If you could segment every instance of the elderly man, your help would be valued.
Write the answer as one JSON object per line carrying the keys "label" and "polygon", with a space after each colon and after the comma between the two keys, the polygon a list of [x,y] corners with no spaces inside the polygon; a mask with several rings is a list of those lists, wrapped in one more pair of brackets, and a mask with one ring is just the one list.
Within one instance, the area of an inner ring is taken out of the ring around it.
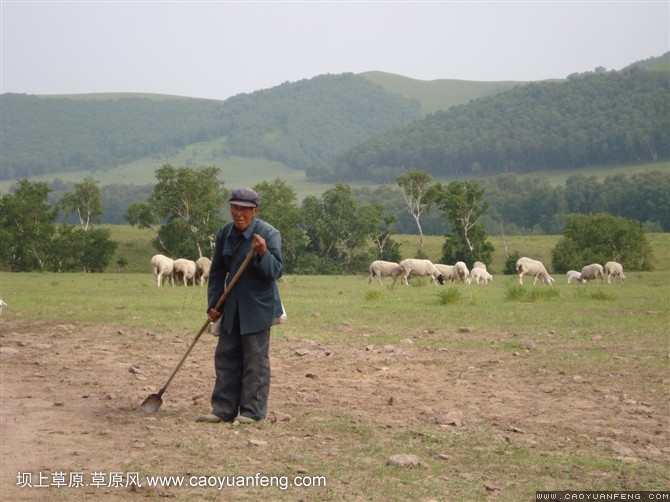
{"label": "elderly man", "polygon": [[[215,423],[224,422],[253,423],[264,419],[266,415],[270,381],[269,345],[271,327],[275,318],[283,314],[276,281],[283,275],[280,232],[271,225],[257,217],[260,200],[259,195],[251,188],[239,188],[234,190],[229,200],[232,221],[224,225],[217,234],[208,285],[208,312],[210,321],[214,322],[222,315],[220,331],[215,356],[216,381],[211,399],[212,412],[197,419],[201,422]],[[251,249],[256,253],[228,296],[220,313],[213,308],[230,280],[238,270]]]}

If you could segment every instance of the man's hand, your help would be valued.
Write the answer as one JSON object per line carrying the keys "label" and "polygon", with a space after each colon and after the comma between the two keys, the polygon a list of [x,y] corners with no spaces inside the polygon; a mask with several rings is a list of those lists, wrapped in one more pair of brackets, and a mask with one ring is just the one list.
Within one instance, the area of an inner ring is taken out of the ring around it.
{"label": "man's hand", "polygon": [[218,318],[219,318],[221,314],[216,310],[213,308],[209,310],[208,317],[211,323],[215,322]]}
{"label": "man's hand", "polygon": [[265,239],[257,233],[254,234],[252,241],[252,248],[260,258],[264,255],[267,250],[267,245]]}

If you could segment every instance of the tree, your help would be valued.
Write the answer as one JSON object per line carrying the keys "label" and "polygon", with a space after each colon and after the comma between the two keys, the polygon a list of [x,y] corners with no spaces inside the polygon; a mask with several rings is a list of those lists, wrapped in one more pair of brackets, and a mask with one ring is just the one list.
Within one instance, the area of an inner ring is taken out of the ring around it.
{"label": "tree", "polygon": [[155,171],[157,182],[147,204],[137,203],[131,205],[126,213],[126,219],[132,224],[136,224],[141,227],[153,228],[157,236],[153,246],[159,251],[168,255],[194,259],[198,257],[212,255],[216,233],[224,220],[222,209],[226,201],[224,183],[217,180],[219,169],[214,167],[205,167],[197,169],[185,168],[175,168],[167,163]]}
{"label": "tree", "polygon": [[565,217],[565,228],[563,234],[552,251],[552,267],[556,272],[563,273],[571,269],[579,270],[585,265],[591,263],[598,263],[603,264],[608,261],[616,261],[622,264],[627,270],[651,270],[652,249],[645,232],[638,222],[621,217],[615,217],[606,213],[594,215],[569,214]]}
{"label": "tree", "polygon": [[451,227],[452,231],[445,241],[442,259],[444,263],[453,263],[460,260],[472,264],[475,260],[490,264],[494,248],[492,244],[486,241],[486,231],[481,221],[488,208],[488,204],[484,198],[484,190],[478,187],[477,183],[454,181],[445,186],[439,184],[435,186],[437,203]]}
{"label": "tree", "polygon": [[9,262],[12,271],[18,271],[43,270],[48,260],[51,240],[56,228],[55,221],[58,210],[47,203],[47,198],[50,190],[46,184],[42,182],[31,183],[24,179],[19,181],[14,194],[7,194],[0,198],[0,223],[2,242],[0,256]]}
{"label": "tree", "polygon": [[425,211],[429,210],[432,200],[431,200],[429,191],[432,178],[430,174],[421,170],[414,169],[399,176],[396,181],[401,190],[405,202],[405,206],[407,210],[413,218],[417,226],[420,235],[419,250],[423,251],[423,232],[420,221],[420,217]]}
{"label": "tree", "polygon": [[396,216],[389,215],[382,218],[380,224],[376,230],[371,236],[376,248],[376,255],[378,259],[388,261],[400,261],[401,257],[399,250],[399,244],[390,237],[393,235],[393,227],[397,220]]}
{"label": "tree", "polygon": [[0,199],[0,217],[2,232],[2,258],[10,263],[12,271],[49,270],[60,272],[75,271],[102,272],[109,263],[118,244],[110,240],[110,231],[106,229],[76,227],[68,224],[56,225],[55,221],[58,213],[58,207],[65,207],[69,202],[58,201],[54,206],[47,203],[47,197],[50,191],[44,183],[30,183],[23,179],[13,195],[7,194]]}
{"label": "tree", "polygon": [[82,182],[74,184],[74,193],[66,193],[61,199],[59,205],[66,215],[76,214],[83,229],[88,230],[90,225],[103,214],[103,206],[102,202],[101,191],[97,181],[90,177],[86,177]]}
{"label": "tree", "polygon": [[353,200],[350,186],[338,183],[334,188],[328,190],[319,198],[311,196],[305,198],[302,205],[303,219],[302,223],[307,241],[305,249],[307,253],[300,259],[299,273],[327,274],[348,272],[365,268],[362,264],[370,259],[367,254],[356,254],[362,249],[366,249],[371,234],[379,225],[381,218],[381,208],[369,204],[359,205]]}
{"label": "tree", "polygon": [[303,229],[295,223],[302,219],[302,213],[300,208],[297,204],[297,196],[295,190],[284,181],[277,178],[272,183],[262,182],[253,187],[260,197],[261,203],[258,217],[267,221],[280,231],[282,238],[282,257],[284,261],[284,271],[292,274],[299,252],[303,250],[305,241]]}
{"label": "tree", "polygon": [[110,240],[110,229],[92,228],[88,230],[71,225],[59,225],[58,231],[51,244],[49,259],[50,268],[55,272],[103,272],[109,264],[118,245],[115,241]]}

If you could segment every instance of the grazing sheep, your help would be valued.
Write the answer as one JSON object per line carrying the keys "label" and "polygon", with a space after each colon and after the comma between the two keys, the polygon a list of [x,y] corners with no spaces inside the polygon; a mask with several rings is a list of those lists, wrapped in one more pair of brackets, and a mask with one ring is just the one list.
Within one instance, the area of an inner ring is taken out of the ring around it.
{"label": "grazing sheep", "polygon": [[469,271],[466,264],[462,261],[458,261],[454,266],[454,270],[457,276],[454,280],[456,280],[456,278],[462,282],[465,283],[469,280]]}
{"label": "grazing sheep", "polygon": [[475,268],[479,268],[485,270],[486,272],[487,268],[485,263],[479,261],[475,261],[473,265],[473,269]]}
{"label": "grazing sheep", "polygon": [[603,266],[599,264],[595,263],[583,267],[579,276],[578,281],[581,283],[599,278],[604,285],[604,279]]}
{"label": "grazing sheep", "polygon": [[580,272],[574,270],[570,270],[566,273],[568,285],[569,284],[570,284],[573,279],[578,280],[579,282]]}
{"label": "grazing sheep", "polygon": [[196,272],[197,269],[195,261],[181,258],[183,259],[174,260],[174,280],[176,285],[194,285]]}
{"label": "grazing sheep", "polygon": [[435,264],[434,265],[437,269],[444,277],[445,281],[453,282],[454,281],[459,280],[465,284],[468,280],[469,272],[464,262],[459,261],[455,265]]}
{"label": "grazing sheep", "polygon": [[526,257],[520,257],[516,263],[516,270],[518,274],[520,284],[523,284],[522,277],[525,275],[535,276],[534,286],[539,278],[545,285],[552,285],[555,281],[548,273],[542,262]]}
{"label": "grazing sheep", "polygon": [[399,264],[403,271],[403,282],[405,285],[409,285],[409,276],[431,276],[431,281],[437,285],[437,283],[444,284],[445,278],[430,260],[414,259],[404,259]]}
{"label": "grazing sheep", "polygon": [[624,274],[622,265],[619,263],[614,261],[610,261],[605,264],[604,269],[605,274],[607,274],[608,278],[608,284],[611,284],[611,278],[618,276],[622,285],[627,277]]}
{"label": "grazing sheep", "polygon": [[481,283],[487,284],[491,282],[493,277],[489,272],[479,267],[476,267],[471,270],[470,275],[470,281],[475,281],[478,285]]}
{"label": "grazing sheep", "polygon": [[369,269],[368,286],[375,277],[381,286],[382,284],[381,277],[389,276],[393,278],[393,285],[395,285],[398,277],[403,274],[403,270],[398,263],[380,260],[376,260],[370,264]]}
{"label": "grazing sheep", "polygon": [[205,284],[208,280],[211,266],[211,260],[207,257],[201,257],[195,262],[196,266],[195,283],[201,286]]}
{"label": "grazing sheep", "polygon": [[4,306],[8,306],[8,304],[1,299],[0,300],[0,314],[1,316],[2,312]]}
{"label": "grazing sheep", "polygon": [[457,278],[458,276],[457,272],[453,269],[455,269],[454,265],[438,264],[433,264],[444,277],[446,282],[447,281],[453,282],[454,278]]}
{"label": "grazing sheep", "polygon": [[173,260],[161,254],[157,254],[152,257],[151,260],[152,269],[153,273],[156,278],[157,286],[160,287],[165,281],[173,284],[173,280],[172,276],[173,272],[174,264]]}

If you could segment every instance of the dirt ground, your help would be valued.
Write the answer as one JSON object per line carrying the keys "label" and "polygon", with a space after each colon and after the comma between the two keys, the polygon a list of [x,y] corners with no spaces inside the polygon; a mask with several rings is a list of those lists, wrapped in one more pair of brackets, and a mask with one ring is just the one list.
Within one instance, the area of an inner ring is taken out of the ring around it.
{"label": "dirt ground", "polygon": [[[213,337],[205,333],[166,392],[160,412],[150,416],[139,410],[143,399],[161,387],[192,340],[184,336],[152,333],[130,334],[111,327],[61,324],[29,324],[2,320],[0,337],[1,385],[1,500],[126,500],[182,497],[172,489],[126,486],[130,472],[158,475],[202,472],[225,444],[235,451],[247,451],[247,474],[265,468],[276,471],[282,466],[287,472],[319,474],[308,462],[312,458],[337,456],[344,447],[336,444],[337,431],[324,431],[323,437],[315,438],[313,422],[339,412],[362,424],[389,431],[449,427],[500,431],[501,441],[540,442],[544,448],[549,436],[556,446],[582,437],[591,446],[598,443],[624,461],[670,465],[667,397],[636,387],[634,368],[626,366],[618,373],[574,375],[570,371],[524,372],[525,351],[484,356],[474,351],[457,354],[437,348],[416,347],[412,334],[398,346],[370,346],[364,340],[345,346],[276,336],[272,343],[272,380],[268,420],[264,426],[250,430],[221,429],[215,445],[208,444],[214,425],[195,423],[196,416],[209,411],[208,399],[213,381]],[[330,475],[328,493],[305,489],[283,496],[297,500],[346,499],[347,482]],[[510,481],[489,474],[487,479],[475,477],[483,492],[504,493]],[[104,485],[110,484],[112,473],[121,473],[123,486],[94,486],[95,473],[104,473]],[[58,487],[61,472],[66,486],[74,473],[80,473],[84,487]],[[191,499],[228,500],[203,490],[192,492]],[[498,343],[513,340],[513,334],[478,334]],[[249,444],[267,448],[271,454],[257,455]],[[668,385],[667,376],[658,376],[659,384]],[[360,495],[351,499],[367,500],[375,497]],[[188,450],[199,443],[200,451]],[[422,333],[423,338],[440,334]]]}

